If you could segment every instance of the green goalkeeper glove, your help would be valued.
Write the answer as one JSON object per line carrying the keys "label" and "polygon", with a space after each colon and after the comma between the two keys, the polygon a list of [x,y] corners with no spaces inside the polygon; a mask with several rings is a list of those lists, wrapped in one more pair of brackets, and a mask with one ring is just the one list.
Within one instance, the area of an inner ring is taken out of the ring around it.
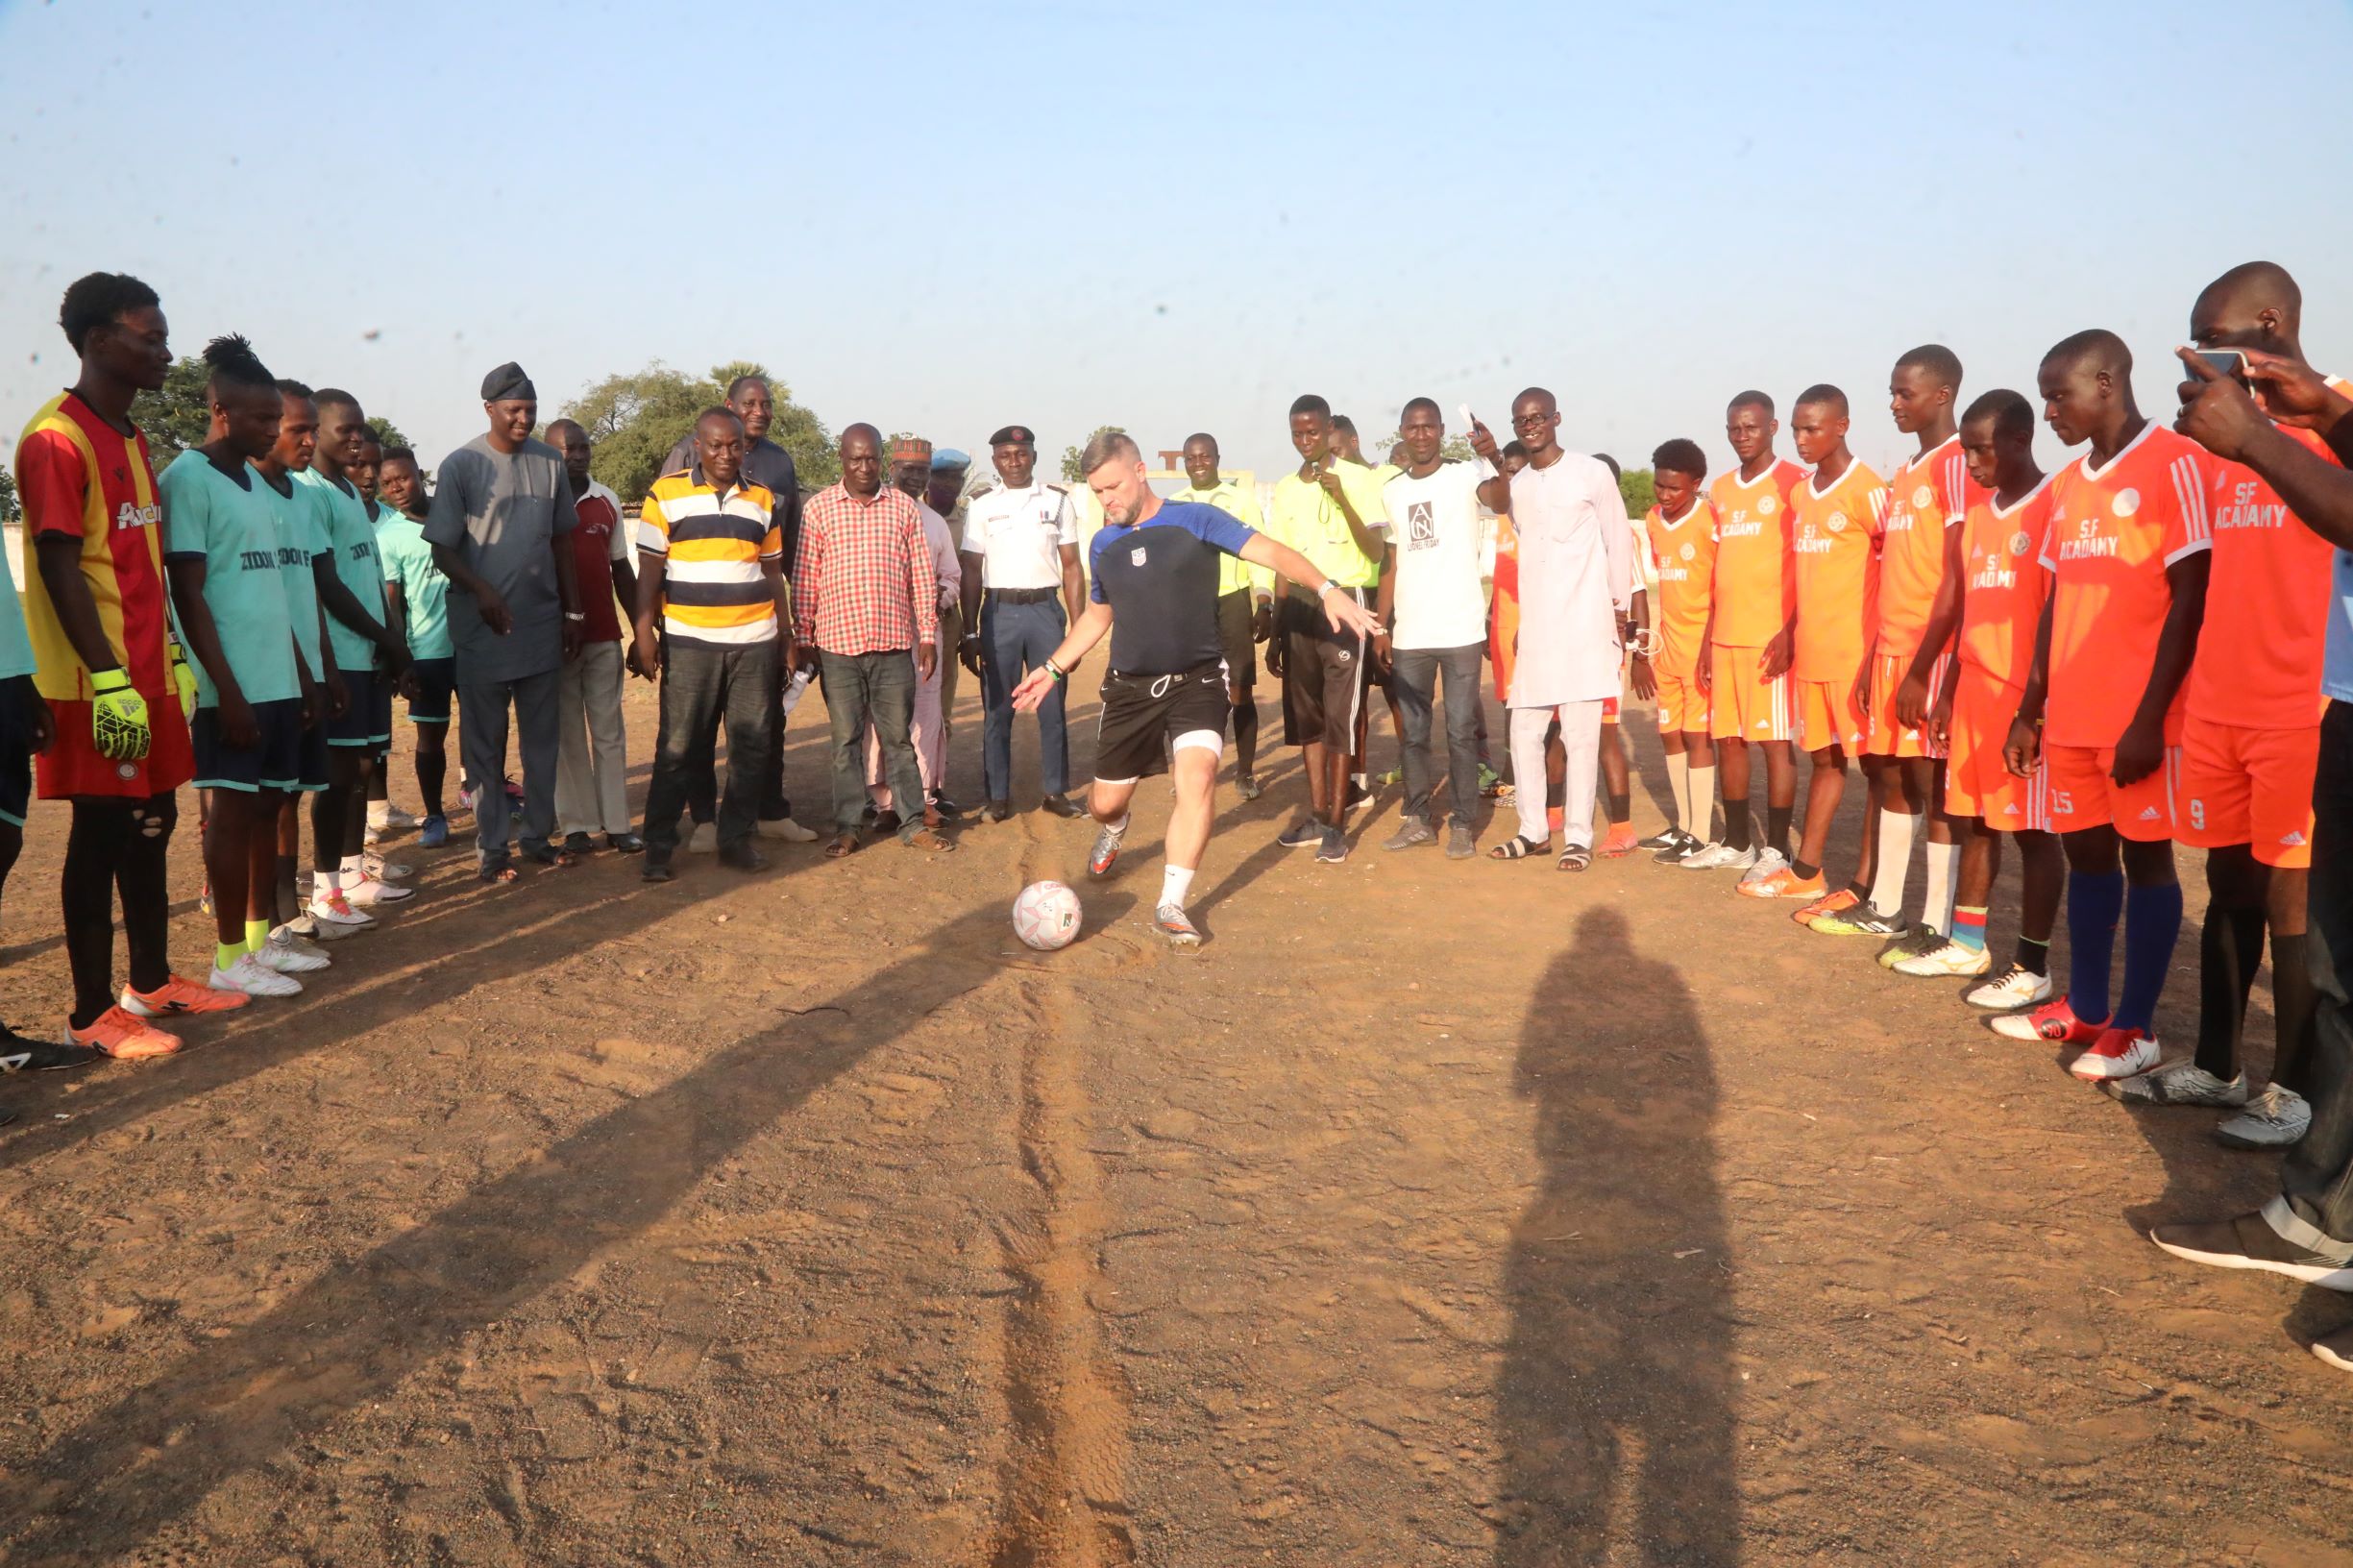
{"label": "green goalkeeper glove", "polygon": [[144,759],[149,752],[153,738],[145,698],[132,687],[127,674],[119,669],[92,673],[93,698],[92,728],[94,747],[102,757],[116,761]]}

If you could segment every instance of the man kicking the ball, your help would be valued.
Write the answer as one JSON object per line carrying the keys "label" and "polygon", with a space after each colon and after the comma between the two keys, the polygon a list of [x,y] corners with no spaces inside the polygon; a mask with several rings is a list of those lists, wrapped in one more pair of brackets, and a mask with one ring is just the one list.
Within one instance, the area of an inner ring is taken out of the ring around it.
{"label": "man kicking the ball", "polygon": [[1165,868],[1155,925],[1179,949],[1196,948],[1203,939],[1184,909],[1213,821],[1212,795],[1222,753],[1229,700],[1216,613],[1221,552],[1271,570],[1315,594],[1333,630],[1370,637],[1379,626],[1375,615],[1299,554],[1209,504],[1164,501],[1148,487],[1140,448],[1125,434],[1106,430],[1087,444],[1080,466],[1105,518],[1091,546],[1089,607],[1051,655],[1014,689],[1016,709],[1033,711],[1089,650],[1110,633],[1110,665],[1102,683],[1095,776],[1088,804],[1101,830],[1089,862],[1090,876],[1107,877],[1118,858],[1134,791],[1141,775],[1160,771],[1166,751],[1177,796],[1165,835]]}

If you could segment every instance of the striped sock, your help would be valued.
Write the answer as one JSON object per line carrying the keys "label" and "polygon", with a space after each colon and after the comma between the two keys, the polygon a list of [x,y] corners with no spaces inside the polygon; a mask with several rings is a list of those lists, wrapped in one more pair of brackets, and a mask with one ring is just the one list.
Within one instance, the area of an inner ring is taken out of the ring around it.
{"label": "striped sock", "polygon": [[1949,935],[1954,943],[1972,951],[1984,951],[1988,909],[1983,907],[1955,906]]}

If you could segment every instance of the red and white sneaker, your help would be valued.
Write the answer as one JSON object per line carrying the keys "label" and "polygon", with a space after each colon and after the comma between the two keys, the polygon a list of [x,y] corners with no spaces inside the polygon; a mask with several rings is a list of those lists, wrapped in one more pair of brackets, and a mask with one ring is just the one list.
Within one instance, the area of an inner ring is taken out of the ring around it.
{"label": "red and white sneaker", "polygon": [[2042,1041],[2092,1045],[2107,1028],[2105,1020],[2087,1022],[2077,1017],[2065,995],[2029,1012],[1997,1017],[1988,1020],[1991,1030],[2003,1038],[2022,1041]]}
{"label": "red and white sneaker", "polygon": [[314,894],[306,908],[323,935],[331,931],[341,934],[373,926],[377,923],[373,917],[354,908],[341,891],[333,891],[322,896]]}
{"label": "red and white sneaker", "polygon": [[2070,1073],[2082,1080],[2098,1082],[2135,1077],[2156,1067],[2162,1056],[2158,1041],[2143,1029],[2108,1027],[2102,1030],[2092,1045],[2070,1065]]}

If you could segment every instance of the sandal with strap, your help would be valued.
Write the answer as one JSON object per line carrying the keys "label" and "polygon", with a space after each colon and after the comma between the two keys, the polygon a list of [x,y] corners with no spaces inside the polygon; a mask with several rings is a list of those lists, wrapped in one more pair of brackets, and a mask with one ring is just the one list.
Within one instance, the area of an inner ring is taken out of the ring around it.
{"label": "sandal with strap", "polygon": [[479,880],[487,884],[498,885],[508,885],[519,881],[520,873],[512,864],[502,863],[495,866],[483,868],[478,874]]}
{"label": "sandal with strap", "polygon": [[951,852],[957,847],[953,841],[929,828],[922,828],[901,840],[908,846],[935,852]]}
{"label": "sandal with strap", "polygon": [[844,833],[838,835],[826,845],[822,854],[827,858],[845,858],[856,851],[861,846],[855,834]]}
{"label": "sandal with strap", "polygon": [[1556,861],[1556,870],[1567,872],[1581,872],[1586,870],[1592,863],[1593,853],[1587,845],[1570,845],[1563,851]]}
{"label": "sandal with strap", "polygon": [[1539,856],[1547,849],[1548,845],[1515,835],[1488,850],[1489,858],[1501,861],[1513,861]]}

